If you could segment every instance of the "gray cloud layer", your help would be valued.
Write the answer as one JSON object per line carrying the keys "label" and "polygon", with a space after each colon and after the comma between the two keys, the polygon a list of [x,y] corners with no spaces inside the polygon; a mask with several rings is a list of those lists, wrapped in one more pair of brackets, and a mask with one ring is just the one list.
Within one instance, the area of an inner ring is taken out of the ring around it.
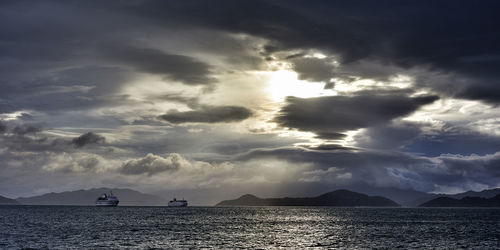
{"label": "gray cloud layer", "polygon": [[163,157],[152,154],[148,154],[144,157],[139,159],[130,160],[124,163],[120,170],[120,172],[126,175],[139,175],[145,173],[151,176],[151,175],[162,172],[169,171],[177,171],[186,160],[178,154],[172,154],[165,158]]}
{"label": "gray cloud layer", "polygon": [[41,131],[42,131],[41,127],[37,125],[29,124],[20,124],[22,125],[15,126],[12,131],[14,134],[23,136],[29,134],[35,134]]}
{"label": "gray cloud layer", "polygon": [[[323,2],[281,1],[270,2],[264,1],[252,1],[252,3],[237,3],[230,1],[218,1],[218,8],[211,8],[212,3],[201,1],[188,5],[166,1],[148,1],[138,5],[133,11],[138,14],[168,24],[171,18],[175,18],[187,26],[203,26],[210,29],[220,29],[232,32],[243,32],[273,40],[273,45],[266,48],[268,53],[284,50],[317,48],[327,50],[340,55],[341,62],[346,65],[368,59],[405,68],[427,65],[434,71],[449,72],[472,80],[452,83],[456,87],[452,92],[460,97],[495,102],[500,101],[500,96],[490,93],[500,93],[495,79],[499,78],[498,69],[500,52],[497,45],[500,37],[495,28],[500,24],[496,13],[500,6],[497,1],[484,1],[479,4],[468,3],[457,6],[455,1],[443,1],[436,5],[430,5],[417,1],[402,2],[389,0],[375,3],[352,1]],[[165,16],[165,9],[171,14]]]}
{"label": "gray cloud layer", "polygon": [[105,138],[103,136],[96,134],[92,132],[88,132],[78,137],[73,139],[72,142],[76,147],[82,147],[89,144],[103,143],[105,142]]}
{"label": "gray cloud layer", "polygon": [[298,58],[293,60],[292,59],[293,65],[293,69],[299,74],[299,79],[303,80],[307,80],[317,82],[324,82],[328,83],[335,75],[334,65],[331,63],[329,63],[324,60],[316,58]]}
{"label": "gray cloud layer", "polygon": [[394,123],[371,127],[364,132],[356,136],[355,140],[357,146],[368,148],[387,149],[392,150],[396,150],[404,146],[412,143],[418,136],[422,134],[422,129],[420,124],[406,122],[404,123]]}
{"label": "gray cloud layer", "polygon": [[7,132],[7,125],[5,124],[0,120],[0,134],[3,134],[6,130]]}
{"label": "gray cloud layer", "polygon": [[193,111],[177,112],[179,111],[171,111],[159,117],[164,120],[175,124],[184,123],[211,123],[232,122],[244,120],[250,117],[253,113],[248,109],[243,107],[235,106],[201,106],[201,108]]}
{"label": "gray cloud layer", "polygon": [[[145,1],[123,4],[88,1],[84,3],[54,2],[30,3],[17,1],[4,3],[1,28],[5,42],[0,47],[4,59],[19,59],[44,62],[50,62],[52,66],[59,66],[70,58],[81,58],[84,62],[98,44],[118,44],[117,48],[109,48],[111,58],[143,71],[166,75],[175,80],[183,81],[189,84],[205,84],[214,80],[210,75],[210,66],[193,58],[168,53],[146,47],[123,48],[123,40],[134,42],[141,39],[126,39],[145,35],[144,26],[151,27],[150,33],[160,26],[174,30],[203,29],[224,32],[245,33],[268,39],[272,42],[266,48],[268,54],[287,50],[316,48],[329,51],[340,56],[343,66],[354,69],[358,63],[368,60],[376,61],[389,66],[396,65],[404,69],[424,66],[436,72],[448,73],[467,80],[450,83],[456,88],[448,90],[458,97],[497,103],[500,99],[497,83],[500,50],[496,45],[500,38],[495,28],[499,23],[496,13],[499,7],[497,1],[483,1],[479,4],[469,3],[458,5],[453,1],[445,1],[433,6],[417,1],[402,2],[396,1],[384,1],[380,3],[361,3],[354,1],[327,2],[275,1],[254,1],[250,3],[236,3],[229,1],[218,1],[216,9],[211,2],[197,1],[187,4],[174,1]],[[304,79],[327,80],[328,74],[320,71],[320,75],[302,75]],[[440,91],[439,84],[421,83]],[[17,68],[21,65],[6,64],[4,69]],[[36,42],[30,41],[26,35],[38,37]],[[363,74],[363,68],[354,73]],[[97,5],[101,11],[94,12]],[[94,16],[93,20],[88,20],[88,16]]]}
{"label": "gray cloud layer", "polygon": [[[249,189],[288,190],[318,183],[325,189],[338,183],[365,182],[370,185],[406,187],[427,191],[495,187],[499,185],[498,163],[500,143],[495,105],[500,104],[500,43],[498,1],[457,3],[449,0],[431,4],[420,1],[247,1],[199,1],[153,0],[122,2],[89,0],[84,1],[2,1],[0,11],[0,161],[0,192],[28,192],[58,187],[67,190],[81,183],[96,185],[103,183],[150,186],[149,181],[160,174],[176,174],[183,179],[182,165],[192,159],[204,162],[232,160],[234,164],[212,166],[193,170],[197,187],[221,185],[221,190],[242,190],[235,187],[250,179]],[[271,71],[269,64],[289,64],[302,80],[323,82],[331,89],[338,80],[351,84],[353,79],[371,79],[379,82],[368,91],[340,92],[338,96],[307,98],[288,97],[277,117],[264,117],[257,128],[242,126],[235,131],[228,129],[239,124],[224,124],[269,114],[268,103],[257,103],[251,110],[236,99],[248,91],[255,97],[264,94],[265,80],[254,75],[255,71]],[[298,150],[288,147],[309,141],[278,135],[283,127],[313,132],[321,139],[343,139],[347,131],[363,128],[350,147],[333,144],[321,144]],[[403,118],[438,100],[446,102],[452,98],[480,101],[487,104],[468,111],[470,103],[453,100],[455,106],[436,111],[440,115],[431,117],[437,125],[414,122],[404,122]],[[400,73],[413,79],[406,90],[392,91],[384,84]],[[490,121],[474,130],[469,119],[477,118]],[[325,54],[326,58],[309,57],[316,51]],[[180,105],[189,107],[190,111],[175,111]],[[235,85],[245,81],[252,82],[241,88]],[[276,121],[279,126],[275,129],[267,121]],[[110,178],[99,176],[98,172],[109,174]],[[156,188],[164,189],[161,180]],[[414,93],[429,93],[417,97]]]}
{"label": "gray cloud layer", "polygon": [[422,106],[433,102],[437,100],[438,96],[409,97],[402,95],[360,95],[358,96],[334,96],[310,98],[306,98],[288,97],[286,105],[282,108],[276,121],[283,126],[316,133],[320,136],[324,135],[327,138],[331,138],[331,133],[337,134],[345,131],[374,126],[390,122],[393,119],[412,113]]}
{"label": "gray cloud layer", "polygon": [[[430,158],[395,152],[349,150],[344,148],[323,151],[308,150],[293,148],[284,148],[272,150],[257,150],[238,156],[238,160],[255,159],[271,159],[276,158],[295,163],[308,162],[315,165],[315,169],[319,169],[317,178],[311,178],[311,172],[305,176],[310,181],[326,184],[340,183],[337,177],[349,175],[349,185],[361,184],[382,187],[390,187],[409,188],[422,191],[432,191],[449,192],[448,188],[453,187],[464,190],[497,185],[500,173],[495,166],[500,158],[500,153],[482,156],[473,155],[469,156],[453,155],[446,155]],[[323,176],[326,170],[332,172],[334,167],[336,174],[332,176]]]}
{"label": "gray cloud layer", "polygon": [[198,61],[191,57],[173,54],[169,54],[157,49],[145,48],[138,48],[131,46],[113,44],[108,46],[103,47],[101,53],[103,56],[111,59],[118,63],[123,63],[131,66],[139,70],[155,74],[163,75],[173,80],[180,81],[186,84],[194,85],[199,84],[208,84],[213,82],[216,80],[211,77],[211,68],[208,64]]}

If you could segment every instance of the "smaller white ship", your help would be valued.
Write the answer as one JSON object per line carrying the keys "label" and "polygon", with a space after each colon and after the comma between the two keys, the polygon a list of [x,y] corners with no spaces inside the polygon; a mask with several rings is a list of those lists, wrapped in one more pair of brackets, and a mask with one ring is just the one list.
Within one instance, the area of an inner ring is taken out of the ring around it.
{"label": "smaller white ship", "polygon": [[169,207],[186,207],[188,206],[188,202],[186,200],[182,199],[183,200],[177,200],[175,197],[173,200],[169,201],[168,206]]}
{"label": "smaller white ship", "polygon": [[98,197],[95,202],[96,206],[111,207],[117,206],[119,202],[118,198],[117,197],[113,195],[112,191],[111,190],[110,195],[108,195],[105,193]]}

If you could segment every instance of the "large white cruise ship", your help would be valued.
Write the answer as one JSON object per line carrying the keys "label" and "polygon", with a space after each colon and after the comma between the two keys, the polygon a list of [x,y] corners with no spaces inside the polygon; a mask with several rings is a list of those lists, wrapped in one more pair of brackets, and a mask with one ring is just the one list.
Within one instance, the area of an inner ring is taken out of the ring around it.
{"label": "large white cruise ship", "polygon": [[186,207],[188,206],[188,202],[186,200],[182,199],[183,200],[177,200],[175,197],[173,200],[169,201],[168,206],[169,207]]}
{"label": "large white cruise ship", "polygon": [[113,207],[118,205],[119,201],[117,197],[113,195],[112,191],[111,190],[110,195],[108,195],[105,193],[98,197],[95,202],[96,206]]}

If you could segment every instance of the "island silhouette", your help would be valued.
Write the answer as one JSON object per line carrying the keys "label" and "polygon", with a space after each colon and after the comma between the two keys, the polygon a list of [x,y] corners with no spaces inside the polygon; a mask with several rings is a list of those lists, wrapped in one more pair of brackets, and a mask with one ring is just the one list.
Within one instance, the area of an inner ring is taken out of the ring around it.
{"label": "island silhouette", "polygon": [[447,197],[439,197],[419,205],[419,207],[500,207],[500,194],[491,198],[475,197],[468,196],[460,199],[458,199]]}
{"label": "island silhouette", "polygon": [[399,207],[399,204],[387,198],[380,196],[370,196],[360,193],[350,191],[343,189],[342,189],[326,193],[316,197],[290,198],[291,197],[279,198],[260,198],[250,194],[246,194],[234,200],[227,200],[219,202],[216,206],[330,206],[353,207],[358,206],[381,207]]}

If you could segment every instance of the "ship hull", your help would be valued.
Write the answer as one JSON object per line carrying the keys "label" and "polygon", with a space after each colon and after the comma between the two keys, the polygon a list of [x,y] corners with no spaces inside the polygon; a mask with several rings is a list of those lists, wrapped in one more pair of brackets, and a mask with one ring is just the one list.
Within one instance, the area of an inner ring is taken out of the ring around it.
{"label": "ship hull", "polygon": [[168,203],[168,207],[187,207],[188,205],[187,201],[182,202],[180,201],[172,201]]}
{"label": "ship hull", "polygon": [[97,201],[95,205],[98,207],[115,207],[117,206],[119,202],[117,201]]}

